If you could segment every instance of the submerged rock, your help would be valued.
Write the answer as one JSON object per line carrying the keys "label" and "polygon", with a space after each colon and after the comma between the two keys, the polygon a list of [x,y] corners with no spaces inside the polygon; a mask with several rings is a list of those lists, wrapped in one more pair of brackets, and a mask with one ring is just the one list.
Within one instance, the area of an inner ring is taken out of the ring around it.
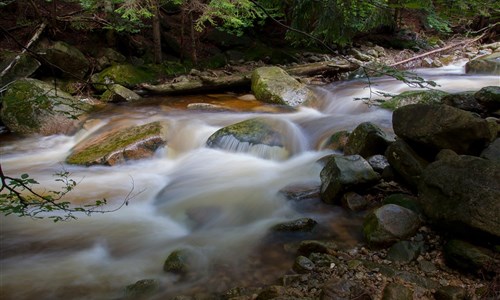
{"label": "submerged rock", "polygon": [[91,105],[79,100],[47,83],[34,79],[22,79],[11,84],[2,98],[2,109],[0,113],[1,118],[6,126],[13,132],[23,134],[40,134],[44,135],[59,134],[66,134],[74,131],[80,122],[78,118],[91,109]]}
{"label": "submerged rock", "polygon": [[286,125],[279,121],[274,122],[273,120],[259,118],[255,118],[227,126],[217,131],[209,137],[206,143],[208,147],[224,149],[233,152],[240,152],[249,153],[259,157],[270,159],[286,159],[290,155],[291,149],[285,145],[285,137]]}
{"label": "submerged rock", "polygon": [[271,228],[272,231],[279,232],[309,232],[313,230],[317,223],[315,220],[308,218],[302,218],[284,223],[280,223],[275,225]]}
{"label": "submerged rock", "polygon": [[159,291],[160,287],[159,281],[154,279],[143,279],[145,280],[140,280],[126,287],[126,299],[147,299]]}
{"label": "submerged rock", "polygon": [[278,67],[261,67],[253,71],[251,82],[252,82],[251,87],[252,91],[258,100],[268,103],[293,106],[299,105],[307,101],[312,102],[316,99],[315,95],[306,85],[301,83],[289,75],[282,69]]}
{"label": "submerged rock", "polygon": [[88,165],[86,166],[98,164],[111,166],[131,160],[143,159],[153,156],[155,151],[160,147],[166,145],[165,132],[165,127],[159,122],[154,122],[145,125],[118,129],[103,133],[97,136],[87,139],[76,145],[66,160],[68,164]]}
{"label": "submerged rock", "polygon": [[179,249],[170,253],[164,263],[163,270],[168,273],[171,273],[176,275],[180,275],[182,279],[195,275],[196,270],[198,270],[200,262],[200,255],[193,250],[189,249]]}

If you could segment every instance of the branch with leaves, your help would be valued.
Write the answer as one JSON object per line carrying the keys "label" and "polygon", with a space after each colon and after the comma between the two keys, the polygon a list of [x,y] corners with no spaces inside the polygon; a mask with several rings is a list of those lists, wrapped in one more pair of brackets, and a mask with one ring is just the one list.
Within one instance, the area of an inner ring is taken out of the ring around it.
{"label": "branch with leaves", "polygon": [[132,187],[121,204],[116,208],[109,210],[102,209],[107,203],[107,199],[104,198],[82,206],[74,206],[70,201],[65,201],[64,197],[76,187],[78,182],[71,178],[71,174],[64,169],[54,174],[56,177],[55,181],[62,184],[61,190],[50,190],[42,193],[35,190],[34,186],[39,184],[36,180],[32,178],[27,174],[23,174],[18,178],[8,176],[4,174],[0,163],[0,212],[7,216],[12,214],[21,217],[27,216],[36,219],[50,218],[55,222],[68,220],[77,218],[76,214],[83,214],[89,216],[96,213],[107,213],[114,212],[125,206],[142,191],[133,194],[134,188],[134,182],[132,178]]}

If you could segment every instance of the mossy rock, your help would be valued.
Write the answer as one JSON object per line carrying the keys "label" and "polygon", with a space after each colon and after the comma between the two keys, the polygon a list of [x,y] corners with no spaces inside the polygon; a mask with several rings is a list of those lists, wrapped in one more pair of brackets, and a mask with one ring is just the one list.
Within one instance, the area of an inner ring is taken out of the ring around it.
{"label": "mossy rock", "polygon": [[128,88],[132,88],[141,83],[153,83],[161,72],[156,68],[144,66],[136,66],[129,64],[117,64],[105,69],[101,72],[92,76],[92,81],[95,88],[100,91],[104,91],[109,84],[119,84]]}
{"label": "mossy rock", "polygon": [[351,134],[350,132],[346,130],[342,130],[334,133],[327,139],[323,142],[321,143],[319,148],[322,150],[325,149],[331,149],[331,150],[343,152],[346,145],[348,141],[349,135]]}
{"label": "mossy rock", "polygon": [[306,102],[314,102],[316,98],[315,94],[304,84],[301,83],[289,75],[282,69],[278,67],[262,67],[254,70],[251,79],[251,89],[257,99],[266,103],[283,105],[296,106]]}
{"label": "mossy rock", "polygon": [[421,104],[427,104],[440,103],[442,98],[449,94],[445,92],[438,90],[424,90],[420,91],[406,91],[398,95],[394,96],[387,100],[381,103],[381,107],[391,110],[395,110],[403,106],[420,103]]}
{"label": "mossy rock", "polygon": [[148,299],[157,292],[158,292],[160,288],[160,284],[158,280],[152,279],[145,279],[137,281],[133,284],[126,286],[126,299]]}
{"label": "mossy rock", "polygon": [[57,134],[65,134],[74,130],[79,124],[78,117],[93,108],[90,104],[83,102],[56,88],[52,85],[36,79],[22,79],[11,84],[2,99],[2,109],[0,113],[2,119],[5,125],[13,132],[23,134],[40,134],[44,135]]}
{"label": "mossy rock", "polygon": [[76,146],[70,155],[66,160],[67,163],[81,165],[113,165],[125,162],[129,160],[143,159],[153,156],[155,151],[160,147],[166,145],[165,132],[166,129],[161,122],[154,122],[140,126],[122,128],[117,130],[113,130],[85,140]]}
{"label": "mossy rock", "polygon": [[270,120],[259,118],[254,118],[225,127],[212,134],[207,141],[207,146],[213,148],[219,148],[234,152],[244,152],[253,154],[259,157],[265,158],[286,159],[289,155],[289,151],[285,144],[285,139],[283,133],[283,124],[277,121]]}
{"label": "mossy rock", "polygon": [[365,158],[378,154],[383,154],[388,146],[392,141],[383,130],[376,125],[370,122],[363,122],[356,127],[350,135],[344,149],[344,154],[349,155],[358,154]]}

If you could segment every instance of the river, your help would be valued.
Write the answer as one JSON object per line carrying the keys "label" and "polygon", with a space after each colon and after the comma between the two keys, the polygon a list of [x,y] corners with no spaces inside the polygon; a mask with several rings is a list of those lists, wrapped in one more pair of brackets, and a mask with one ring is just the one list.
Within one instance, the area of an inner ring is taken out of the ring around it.
{"label": "river", "polygon": [[[127,205],[115,212],[89,216],[82,215],[76,220],[55,223],[47,219],[37,220],[12,216],[1,216],[0,298],[5,299],[121,299],[126,286],[142,279],[157,279],[161,285],[158,299],[176,295],[221,292],[235,286],[269,284],[290,270],[293,256],[283,249],[283,242],[292,242],[301,238],[327,238],[352,246],[360,240],[359,226],[361,219],[359,215],[347,213],[337,207],[322,204],[313,192],[299,201],[290,201],[281,190],[305,189],[318,187],[321,166],[317,161],[332,151],[318,149],[324,139],[338,130],[352,129],[361,122],[370,121],[391,132],[391,112],[352,99],[368,96],[369,90],[363,79],[314,88],[322,100],[317,109],[301,108],[294,112],[283,110],[271,113],[276,108],[251,100],[239,100],[236,95],[208,95],[192,97],[168,97],[151,99],[137,104],[114,105],[92,116],[86,127],[72,136],[27,137],[23,138],[2,137],[0,146],[1,162],[5,173],[13,177],[27,172],[47,190],[61,188],[53,174],[64,169],[79,183],[66,199],[76,204],[104,198],[108,200],[107,209],[117,208],[131,191],[133,196]],[[168,147],[157,152],[153,158],[111,167],[98,166],[86,167],[64,164],[65,159],[74,145],[98,129],[126,124],[143,124],[162,119],[168,122]],[[295,152],[288,160],[265,159],[245,153],[237,153],[204,147],[207,138],[219,128],[257,116],[276,120],[287,125],[287,137]],[[425,78],[436,81],[442,90],[456,92],[500,84],[496,76],[464,75],[462,65],[420,71]],[[195,277],[185,282],[162,270],[165,259],[173,250],[189,248],[198,254]],[[312,234],[277,236],[269,233],[269,228],[275,224],[296,219],[304,216],[314,218],[320,224]],[[374,79],[374,88],[386,92],[398,93],[409,89],[406,85],[389,78]],[[206,102],[233,108],[232,112],[218,112],[185,110],[186,104]]]}

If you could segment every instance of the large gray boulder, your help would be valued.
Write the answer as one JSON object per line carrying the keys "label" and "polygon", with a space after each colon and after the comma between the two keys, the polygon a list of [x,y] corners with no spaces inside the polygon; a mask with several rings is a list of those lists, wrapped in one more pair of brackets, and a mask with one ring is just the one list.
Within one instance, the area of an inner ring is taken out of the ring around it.
{"label": "large gray boulder", "polygon": [[429,165],[422,174],[418,190],[420,203],[426,216],[437,225],[447,230],[466,235],[478,237],[482,235],[495,238],[500,242],[500,164],[493,161],[471,156],[450,156],[445,159],[439,160]]}
{"label": "large gray boulder", "polygon": [[466,63],[465,70],[467,74],[483,74],[500,75],[500,52],[496,52],[491,54],[479,57]]}
{"label": "large gray boulder", "polygon": [[358,125],[349,136],[346,144],[344,150],[344,155],[352,155],[356,154],[360,155],[365,158],[368,158],[370,156],[378,154],[383,154],[391,141],[385,132],[376,125],[370,122],[365,122]]}
{"label": "large gray boulder", "polygon": [[316,98],[315,94],[305,85],[301,83],[289,75],[282,69],[278,67],[262,67],[254,70],[251,79],[251,89],[257,99],[267,103],[283,105],[296,106],[301,104],[307,101],[312,103]]}
{"label": "large gray boulder", "polygon": [[54,87],[54,85],[34,79],[20,79],[9,86],[8,89],[2,98],[2,108],[0,112],[1,118],[6,126],[13,132],[23,134],[39,134],[43,135],[60,134],[66,134],[75,130],[80,123],[79,117],[92,108],[90,104],[84,102]]}
{"label": "large gray boulder", "polygon": [[468,112],[446,105],[413,104],[399,108],[393,113],[393,128],[396,135],[415,146],[416,145],[435,154],[442,149],[450,149],[460,154],[478,154],[489,142],[495,138],[497,133],[493,133],[487,121]]}
{"label": "large gray boulder", "polygon": [[157,149],[166,144],[166,126],[159,122],[155,122],[144,125],[128,127],[102,132],[84,140],[78,144],[72,149],[72,153],[67,157],[66,162],[70,164],[85,165],[106,165],[111,166],[131,160],[137,160],[152,157]]}
{"label": "large gray boulder", "polygon": [[61,41],[57,41],[39,52],[39,55],[44,58],[44,62],[48,62],[50,68],[56,67],[60,71],[62,72],[61,76],[70,78],[74,77],[83,78],[89,70],[90,64],[89,62],[82,52],[75,47]]}
{"label": "large gray boulder", "polygon": [[367,161],[358,155],[354,155],[350,156],[333,156],[329,158],[325,166],[320,173],[321,182],[320,195],[322,200],[326,203],[335,203],[339,201],[342,194],[347,191],[367,186],[376,182],[380,179],[380,176],[375,172]]}
{"label": "large gray boulder", "polygon": [[286,145],[284,132],[286,129],[286,124],[282,123],[278,120],[274,120],[259,118],[254,118],[221,128],[209,137],[206,143],[208,147],[224,149],[233,152],[242,152],[251,154],[262,158],[282,160],[288,158],[292,151],[292,147]]}

